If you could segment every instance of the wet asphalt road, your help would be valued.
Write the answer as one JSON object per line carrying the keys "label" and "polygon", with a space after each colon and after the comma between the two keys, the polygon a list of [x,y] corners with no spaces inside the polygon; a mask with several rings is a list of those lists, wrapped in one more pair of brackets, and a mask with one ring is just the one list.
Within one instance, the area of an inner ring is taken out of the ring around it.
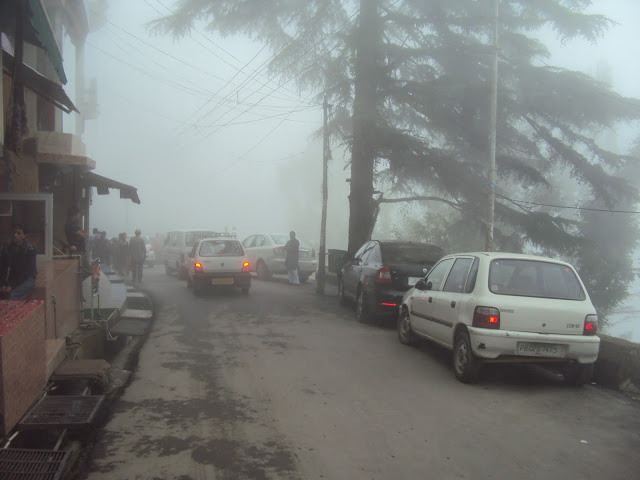
{"label": "wet asphalt road", "polygon": [[254,280],[248,297],[237,291],[194,297],[185,282],[169,275],[160,266],[145,269],[144,288],[154,299],[156,314],[153,328],[142,350],[130,385],[112,406],[113,414],[99,435],[86,476],[89,480],[116,479],[523,479],[637,479],[640,471],[640,402],[592,385],[578,390],[564,385],[555,377],[536,371],[494,366],[485,370],[477,384],[465,386],[454,379],[448,352],[427,344],[412,349],[399,343],[393,328],[358,324],[349,309],[339,306],[334,286],[328,286],[325,298],[315,295],[315,282],[294,288],[281,279],[268,282]]}

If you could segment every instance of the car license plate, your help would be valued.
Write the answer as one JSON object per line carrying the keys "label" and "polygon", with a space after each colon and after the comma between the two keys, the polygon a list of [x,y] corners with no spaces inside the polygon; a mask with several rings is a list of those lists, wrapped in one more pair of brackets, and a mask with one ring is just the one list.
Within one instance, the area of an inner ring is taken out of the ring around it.
{"label": "car license plate", "polygon": [[517,347],[517,353],[520,355],[547,357],[565,357],[565,352],[563,345],[539,343],[522,342],[518,342]]}
{"label": "car license plate", "polygon": [[420,280],[424,277],[408,277],[408,285],[410,286],[414,286],[418,280]]}
{"label": "car license plate", "polygon": [[232,278],[213,278],[211,281],[212,285],[233,285],[234,283],[234,279]]}

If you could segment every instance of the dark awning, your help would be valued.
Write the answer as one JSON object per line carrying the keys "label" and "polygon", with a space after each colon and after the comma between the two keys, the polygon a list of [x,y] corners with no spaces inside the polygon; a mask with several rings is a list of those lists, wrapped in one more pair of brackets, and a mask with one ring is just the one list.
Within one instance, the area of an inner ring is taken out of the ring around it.
{"label": "dark awning", "polygon": [[136,188],[116,181],[96,174],[91,172],[83,172],[81,175],[81,182],[84,186],[91,187],[96,187],[98,195],[109,194],[109,188],[120,189],[120,198],[129,199],[139,205],[141,202],[138,196]]}
{"label": "dark awning", "polygon": [[64,71],[61,52],[56,40],[48,17],[43,5],[42,0],[28,0],[26,3],[21,0],[2,0],[0,3],[0,30],[9,34],[15,37],[16,20],[19,13],[22,17],[22,25],[24,40],[29,43],[44,49],[49,57],[61,82],[66,85],[67,79]]}
{"label": "dark awning", "polygon": [[[67,113],[74,111],[80,113],[67,95],[62,86],[42,75],[28,66],[23,64],[19,77],[21,78],[25,87],[31,90],[37,95],[41,97]],[[15,59],[8,51],[2,50],[3,60],[3,71],[11,77],[14,72],[14,65]]]}

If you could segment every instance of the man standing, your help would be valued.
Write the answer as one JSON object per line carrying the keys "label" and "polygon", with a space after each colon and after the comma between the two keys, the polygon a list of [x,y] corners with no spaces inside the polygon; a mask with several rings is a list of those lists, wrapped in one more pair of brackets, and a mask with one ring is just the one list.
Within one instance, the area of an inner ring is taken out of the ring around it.
{"label": "man standing", "polygon": [[146,257],[146,245],[144,240],[141,236],[141,229],[136,229],[134,237],[129,241],[129,251],[131,260],[132,280],[134,284],[138,283],[142,281],[142,275],[143,267]]}
{"label": "man standing", "polygon": [[86,253],[86,232],[80,227],[80,219],[81,215],[78,207],[73,206],[69,208],[68,215],[68,219],[65,225],[65,233],[71,254],[72,253],[83,255]]}
{"label": "man standing", "polygon": [[285,260],[285,264],[288,274],[289,283],[295,285],[299,285],[298,267],[299,255],[299,242],[295,236],[295,231],[290,231],[290,240],[286,243],[284,247],[286,255]]}
{"label": "man standing", "polygon": [[24,227],[20,224],[14,224],[12,242],[1,251],[0,258],[0,293],[10,300],[23,300],[27,298],[34,288],[37,274],[36,261],[36,250],[34,246],[25,240]]}

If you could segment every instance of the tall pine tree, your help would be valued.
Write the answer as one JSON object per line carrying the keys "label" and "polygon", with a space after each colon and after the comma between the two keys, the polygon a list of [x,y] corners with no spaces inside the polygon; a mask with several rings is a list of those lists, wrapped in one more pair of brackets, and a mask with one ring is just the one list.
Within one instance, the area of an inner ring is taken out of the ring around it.
{"label": "tall pine tree", "polygon": [[[448,206],[467,235],[484,236],[488,188],[489,116],[492,0],[178,0],[174,14],[153,23],[155,30],[184,36],[198,21],[222,35],[242,33],[269,46],[274,53],[270,65],[271,72],[318,92],[318,101],[326,94],[333,106],[332,134],[351,148],[351,177],[349,243],[350,252],[370,238],[380,204],[405,198],[426,199]],[[540,38],[551,31],[562,40],[578,37],[596,42],[613,23],[603,16],[585,13],[589,0],[501,0],[499,10],[499,73],[497,133],[497,170],[494,241],[497,249],[528,250],[561,255],[585,265],[582,256],[597,254],[597,248],[587,248],[587,215],[577,216],[519,201],[549,197],[558,186],[553,183],[558,172],[567,172],[563,191],[582,193],[575,201],[580,205],[599,205],[609,209],[638,202],[638,190],[617,174],[630,158],[607,150],[594,141],[593,131],[640,119],[640,101],[614,94],[608,86],[584,74],[546,64],[551,54]],[[384,184],[384,196],[374,193]],[[628,238],[620,248],[631,248]]]}

